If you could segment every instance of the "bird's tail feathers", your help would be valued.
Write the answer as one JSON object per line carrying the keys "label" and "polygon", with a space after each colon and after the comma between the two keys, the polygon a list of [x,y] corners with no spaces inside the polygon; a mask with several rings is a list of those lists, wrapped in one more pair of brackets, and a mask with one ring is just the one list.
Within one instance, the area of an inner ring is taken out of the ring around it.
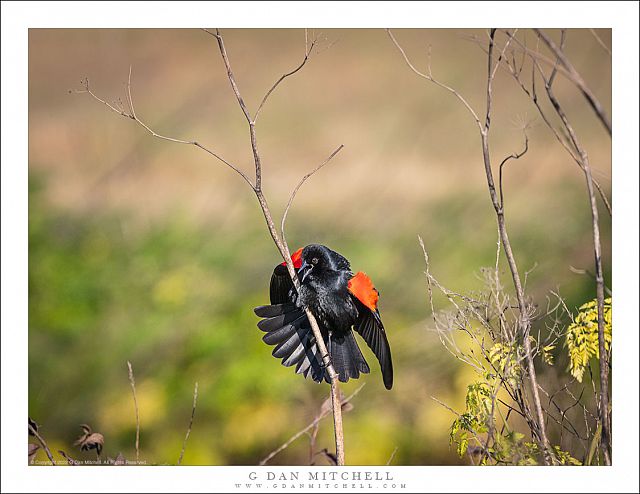
{"label": "bird's tail feathers", "polygon": [[[350,378],[357,379],[361,373],[370,373],[369,367],[357,344],[352,330],[345,334],[340,334],[332,333],[329,339],[330,340],[329,351],[333,366],[339,377],[339,381],[343,382],[347,382]],[[325,380],[329,381],[328,376],[325,376]]]}

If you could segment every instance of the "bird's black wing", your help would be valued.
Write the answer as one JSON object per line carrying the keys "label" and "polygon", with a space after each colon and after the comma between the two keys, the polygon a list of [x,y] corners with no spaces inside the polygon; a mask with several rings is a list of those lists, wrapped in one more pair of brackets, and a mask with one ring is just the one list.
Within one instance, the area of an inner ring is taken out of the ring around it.
{"label": "bird's black wing", "polygon": [[352,295],[351,296],[359,312],[358,318],[353,328],[361,335],[380,363],[384,384],[387,389],[391,389],[393,384],[393,369],[390,349],[385,330],[380,317],[378,310],[373,311],[367,307],[356,297]]}
{"label": "bird's black wing", "polygon": [[254,312],[263,319],[258,323],[258,327],[266,333],[262,339],[269,345],[276,345],[271,355],[282,360],[282,364],[287,367],[296,365],[296,373],[302,374],[305,378],[310,376],[314,381],[319,382],[327,378],[326,370],[322,364],[315,338],[304,310],[295,304],[296,293],[287,269],[285,265],[280,264],[274,269],[270,284],[270,297],[271,305],[254,308]]}
{"label": "bird's black wing", "polygon": [[270,283],[270,298],[271,304],[282,304],[295,301],[295,290],[288,271],[286,265],[278,264],[273,272]]}

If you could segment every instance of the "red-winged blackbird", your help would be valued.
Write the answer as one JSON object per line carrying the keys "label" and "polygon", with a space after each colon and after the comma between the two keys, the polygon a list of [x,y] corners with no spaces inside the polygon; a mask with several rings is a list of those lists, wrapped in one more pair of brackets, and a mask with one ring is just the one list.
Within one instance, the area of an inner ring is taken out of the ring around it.
{"label": "red-winged blackbird", "polygon": [[281,359],[284,366],[297,366],[295,371],[320,383],[323,379],[330,383],[330,378],[323,364],[304,308],[309,308],[317,319],[323,338],[340,381],[346,382],[351,378],[358,378],[361,373],[369,373],[370,369],[356,342],[352,328],[361,335],[380,363],[385,387],[391,389],[393,382],[393,370],[389,345],[377,306],[379,294],[366,274],[359,272],[354,275],[350,268],[349,261],[336,252],[322,245],[312,244],[295,252],[291,257],[301,285],[300,293],[296,292],[284,262],[276,267],[271,278],[270,289],[271,305],[256,307],[255,314],[263,318],[257,326],[266,333],[263,339],[268,345],[277,345],[271,354]]}

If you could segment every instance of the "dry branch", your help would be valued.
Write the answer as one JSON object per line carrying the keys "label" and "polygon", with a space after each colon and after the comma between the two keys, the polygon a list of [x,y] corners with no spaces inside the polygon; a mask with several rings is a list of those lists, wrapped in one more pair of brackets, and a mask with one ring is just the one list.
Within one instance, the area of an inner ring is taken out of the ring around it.
{"label": "dry branch", "polygon": [[[227,75],[237,100],[248,122],[255,167],[255,182],[253,189],[257,197],[267,224],[268,229],[286,264],[290,276],[295,287],[299,292],[300,286],[299,281],[294,268],[288,246],[284,240],[280,238],[276,230],[269,206],[263,193],[261,185],[262,169],[259,151],[258,151],[255,127],[255,118],[253,119],[240,93],[231,67],[222,36],[217,28],[215,34],[210,31],[206,31],[216,38],[227,71]],[[339,465],[344,465],[344,442],[338,384],[338,375],[335,371],[315,317],[307,307],[305,312],[309,321],[321,356],[331,381],[331,390],[334,418],[334,423],[337,457]]]}
{"label": "dry branch", "polygon": [[[422,77],[454,94],[472,115],[478,127],[481,139],[483,159],[488,188],[497,219],[499,235],[501,240],[511,273],[519,308],[518,321],[519,333],[524,348],[534,404],[536,420],[531,419],[532,430],[543,454],[545,464],[550,464],[555,461],[551,449],[547,435],[541,402],[538,391],[537,378],[529,336],[531,325],[518,268],[511,246],[506,227],[504,212],[504,206],[499,199],[494,180],[489,149],[489,134],[491,122],[493,91],[493,83],[498,67],[516,33],[509,35],[507,41],[498,55],[498,61],[494,64],[495,33],[497,29],[490,29],[487,53],[487,63],[486,106],[484,124],[480,121],[478,114],[456,90],[439,82],[432,77],[430,63],[428,67],[428,74],[424,74],[415,68],[389,29],[386,30],[392,41],[401,53],[405,61],[416,74]],[[521,399],[522,406],[526,406],[525,399]]]}
{"label": "dry branch", "polygon": [[[538,65],[539,72],[545,81],[545,87],[547,95],[563,125],[579,157],[585,177],[592,220],[592,231],[594,250],[594,256],[598,321],[598,327],[600,378],[599,406],[600,420],[602,424],[602,445],[605,464],[611,465],[611,441],[609,403],[609,367],[608,356],[605,345],[604,328],[604,278],[602,264],[602,254],[599,225],[599,214],[594,189],[594,184],[588,155],[586,150],[579,139],[562,106],[554,94],[552,86],[556,72],[554,68],[549,78],[545,78],[544,74]],[[565,39],[565,30],[562,31],[560,46],[556,46],[542,31],[536,30],[541,39],[551,48],[566,68],[569,63],[563,51]],[[610,123],[608,129],[611,134]],[[599,111],[594,105],[594,110]]]}
{"label": "dry branch", "polygon": [[[287,448],[300,437],[306,433],[311,429],[317,427],[321,420],[325,418],[332,411],[329,409],[324,409],[319,415],[315,417],[313,421],[304,428],[299,431],[292,436],[279,447],[272,451],[264,458],[260,461],[259,465],[264,465],[278,454]],[[363,384],[350,395],[340,401],[341,408],[348,404],[361,390],[365,384]]]}
{"label": "dry branch", "polygon": [[581,76],[565,55],[562,47],[557,45],[545,32],[540,29],[533,29],[547,46],[571,76],[570,79],[579,89],[587,100],[601,122],[604,125],[610,136],[612,132],[611,123],[610,119],[599,101],[587,85]]}
{"label": "dry branch", "polygon": [[29,430],[34,437],[39,441],[46,454],[52,465],[52,467],[56,465],[55,461],[47,444],[43,437],[39,433],[36,429],[30,422],[29,424]]}
{"label": "dry branch", "polygon": [[136,461],[139,461],[139,444],[140,430],[139,411],[138,407],[136,391],[135,382],[133,371],[131,363],[127,360],[128,372],[128,376],[129,380],[132,390],[134,403],[136,423],[136,437],[135,441],[136,457]]}
{"label": "dry branch", "polygon": [[193,401],[192,410],[188,427],[185,436],[183,443],[181,452],[178,460],[177,465],[180,465],[182,461],[186,447],[186,445],[190,435],[196,410],[198,393],[198,384],[196,381],[194,389]]}
{"label": "dry branch", "polygon": [[[115,113],[135,121],[154,137],[176,143],[193,145],[203,150],[225,164],[241,176],[255,194],[265,219],[268,230],[286,265],[296,290],[301,288],[291,260],[291,255],[285,239],[278,234],[267,200],[262,189],[262,167],[256,133],[256,121],[258,114],[272,93],[286,78],[298,72],[307,62],[316,43],[315,39],[309,44],[305,30],[305,56],[301,64],[291,71],[281,76],[265,94],[253,118],[241,94],[231,66],[222,35],[218,29],[214,31],[203,29],[207,33],[216,38],[219,50],[224,63],[232,90],[248,123],[255,170],[255,178],[253,182],[242,170],[214,152],[195,141],[178,139],[161,135],[155,132],[136,115],[131,94],[131,69],[127,88],[128,112],[117,108],[96,95],[90,89],[88,80],[82,81],[84,89],[75,93],[87,93]],[[338,375],[335,371],[315,317],[307,307],[305,312],[310,323],[322,361],[331,380],[331,393],[333,410],[337,459],[338,465],[344,465],[344,441],[338,383]],[[342,147],[341,145],[329,158],[307,176],[304,177],[292,193],[291,202],[297,190],[305,180],[327,163]]]}

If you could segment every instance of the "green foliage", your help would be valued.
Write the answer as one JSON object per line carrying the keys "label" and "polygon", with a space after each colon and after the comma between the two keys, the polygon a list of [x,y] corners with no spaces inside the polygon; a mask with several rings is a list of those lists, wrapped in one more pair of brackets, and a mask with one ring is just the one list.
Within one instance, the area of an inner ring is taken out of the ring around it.
{"label": "green foliage", "polygon": [[470,436],[476,438],[478,434],[487,432],[489,425],[488,421],[491,411],[491,391],[487,382],[476,382],[468,385],[465,399],[466,407],[466,411],[459,416],[452,424],[450,430],[450,444],[455,442],[457,446],[456,451],[461,458],[467,451]]}
{"label": "green foliage", "polygon": [[[569,368],[571,375],[575,377],[579,382],[582,382],[584,371],[592,358],[599,358],[598,323],[598,318],[597,301],[593,300],[582,305],[579,312],[572,323],[567,328],[565,344],[568,349],[569,359],[570,359]],[[604,322],[605,348],[609,350],[611,342],[612,331],[611,316],[611,297],[604,300]]]}
{"label": "green foliage", "polygon": [[521,345],[509,345],[501,343],[496,343],[489,351],[489,358],[499,375],[513,388],[518,387],[522,380],[522,368],[519,362],[523,354],[523,349]]}

